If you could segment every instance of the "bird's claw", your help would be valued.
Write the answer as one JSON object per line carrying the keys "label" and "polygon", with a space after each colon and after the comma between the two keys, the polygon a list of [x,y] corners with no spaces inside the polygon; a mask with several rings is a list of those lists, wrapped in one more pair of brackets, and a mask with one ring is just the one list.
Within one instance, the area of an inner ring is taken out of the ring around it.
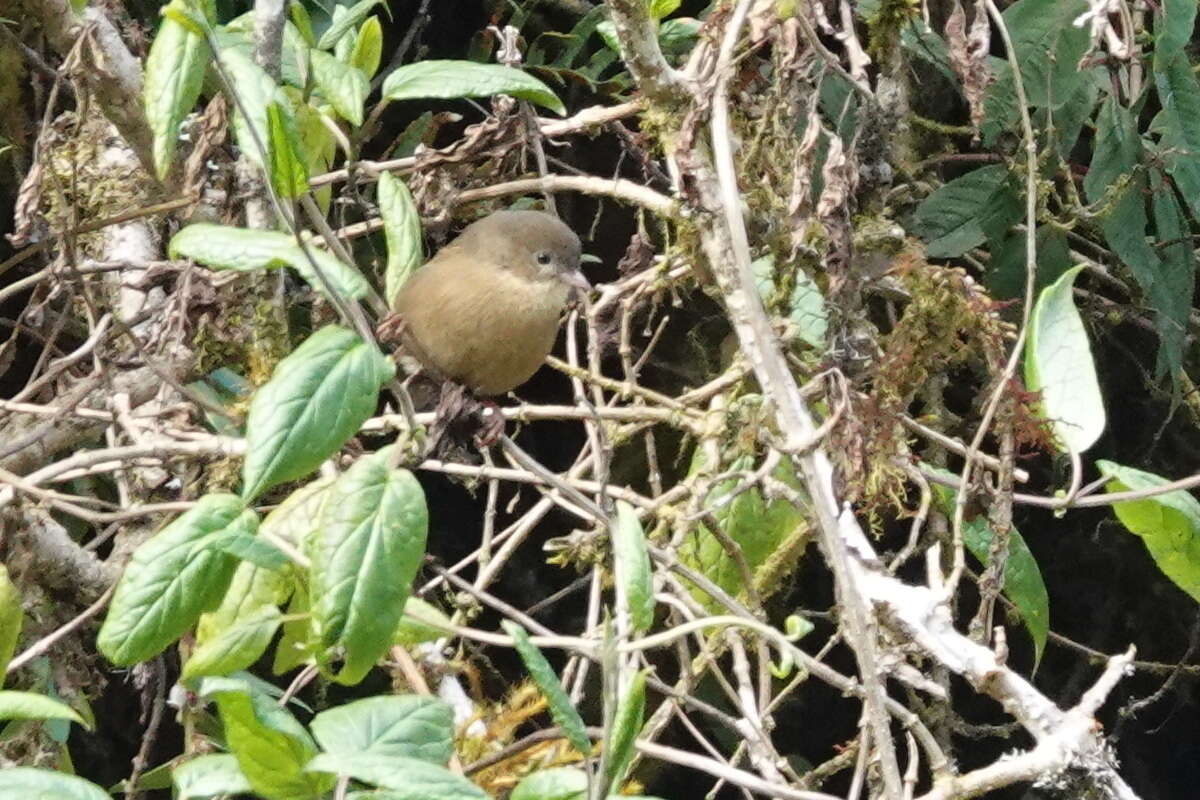
{"label": "bird's claw", "polygon": [[505,432],[505,421],[498,405],[494,401],[486,400],[481,402],[478,411],[482,426],[479,432],[474,435],[474,442],[480,450],[493,446]]}

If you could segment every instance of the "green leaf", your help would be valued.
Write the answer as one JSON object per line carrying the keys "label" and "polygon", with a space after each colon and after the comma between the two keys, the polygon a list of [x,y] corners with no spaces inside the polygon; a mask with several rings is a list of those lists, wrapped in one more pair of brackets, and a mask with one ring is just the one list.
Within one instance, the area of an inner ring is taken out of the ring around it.
{"label": "green leaf", "polygon": [[233,555],[243,561],[268,570],[281,570],[290,563],[287,555],[273,545],[258,536],[247,535],[240,533],[233,533],[212,542],[211,546]]}
{"label": "green leaf", "polygon": [[[1020,532],[1015,527],[1010,529],[1008,549],[1005,561],[1002,592],[1018,608],[1022,621],[1035,644],[1035,668],[1043,654],[1049,631],[1049,605],[1048,594],[1037,562]],[[995,532],[984,516],[963,521],[963,538],[965,546],[983,565],[989,563],[991,543]],[[953,516],[957,494],[953,489],[937,484],[932,484],[934,501],[939,511],[949,517]],[[952,478],[958,478],[948,471],[935,468],[935,471]]]}
{"label": "green leaf", "polygon": [[[1113,509],[1121,523],[1132,533],[1140,537],[1159,569],[1180,588],[1200,602],[1200,502],[1186,490],[1176,490],[1143,499],[1115,502]],[[1096,465],[1108,480],[1106,488],[1111,493],[1152,489],[1170,483],[1166,478],[1100,459]]]}
{"label": "green leaf", "polygon": [[321,712],[312,721],[310,729],[323,750],[333,755],[350,755],[363,754],[413,758],[445,766],[453,753],[454,721],[451,707],[440,699],[413,695],[368,697]]}
{"label": "green leaf", "polygon": [[[159,178],[164,180],[171,169],[182,122],[199,98],[209,57],[209,48],[203,36],[194,32],[170,17],[166,16],[152,44],[146,61],[143,93],[145,112],[153,137],[153,149],[155,169]],[[172,6],[183,5],[182,0],[174,0]]]}
{"label": "green leaf", "polygon": [[1141,138],[1132,114],[1114,97],[1109,96],[1097,116],[1096,136],[1092,159],[1084,180],[1084,186],[1089,202],[1098,203],[1125,176],[1132,172],[1141,161],[1142,147]]}
{"label": "green leaf", "polygon": [[272,537],[288,543],[297,548],[304,549],[310,536],[315,532],[320,515],[320,510],[336,477],[331,475],[317,478],[294,491],[266,516],[260,526],[260,535]]}
{"label": "green leaf", "polygon": [[660,20],[674,12],[681,6],[681,0],[649,0],[649,7],[650,15],[655,21]]}
{"label": "green leaf", "polygon": [[177,800],[199,800],[220,795],[247,794],[252,791],[252,787],[238,765],[236,757],[231,754],[222,753],[201,755],[173,769],[172,774]]}
{"label": "green leaf", "polygon": [[[184,669],[185,678],[210,674],[227,674],[249,666],[260,656],[269,643],[271,637],[264,629],[274,631],[279,624],[269,625],[263,618],[278,617],[278,606],[286,602],[293,589],[293,581],[282,572],[244,561],[238,566],[222,601],[216,610],[202,615],[197,626],[196,648]],[[217,667],[205,666],[218,653],[237,654],[236,658],[221,661]],[[251,635],[256,629],[260,639],[256,642]]]}
{"label": "green leaf", "polygon": [[[1111,96],[1099,111],[1093,157],[1084,181],[1085,190],[1091,203],[1102,203],[1100,223],[1109,247],[1130,270],[1158,313],[1157,321],[1160,335],[1167,334],[1166,343],[1175,341],[1170,328],[1181,298],[1172,296],[1171,286],[1179,281],[1164,281],[1160,276],[1173,274],[1178,278],[1178,272],[1165,266],[1146,238],[1147,217],[1144,197],[1148,192],[1141,137],[1133,114]],[[1177,128],[1184,123],[1176,119],[1174,123],[1164,109],[1164,118],[1168,120],[1168,133],[1174,129],[1174,139],[1184,136]],[[1168,161],[1168,167],[1184,168],[1172,174],[1187,177],[1186,161]],[[1175,352],[1168,350],[1160,354],[1160,366],[1175,360]]]}
{"label": "green leaf", "polygon": [[297,152],[298,140],[295,123],[291,116],[284,113],[280,104],[275,101],[267,104],[267,119],[270,163],[268,173],[272,186],[278,195],[285,198],[294,198],[304,194],[308,189],[308,172],[304,162]]}
{"label": "green leaf", "polygon": [[[993,296],[999,299],[1023,298],[1027,279],[1026,260],[1026,239],[1024,231],[1018,230],[1010,233],[999,242],[993,244],[993,257],[986,274],[986,284]],[[1072,266],[1070,253],[1065,231],[1057,225],[1043,225],[1036,230],[1036,242],[1037,268],[1035,276],[1035,290],[1039,291],[1050,285]]]}
{"label": "green leaf", "polygon": [[663,21],[660,26],[658,36],[660,48],[671,63],[692,49],[698,37],[702,24],[698,19],[683,17]]}
{"label": "green leaf", "polygon": [[[169,790],[172,785],[172,776],[173,766],[171,762],[165,762],[142,773],[137,777],[136,788],[142,791],[149,791],[162,789]],[[106,789],[111,794],[128,794],[132,786],[128,779],[122,779]]]}
{"label": "green leaf", "polygon": [[344,63],[319,49],[311,52],[313,76],[323,98],[331,104],[340,117],[359,127],[363,120],[363,106],[370,89],[367,79],[361,71],[352,65]]}
{"label": "green leaf", "polygon": [[612,527],[614,568],[617,591],[623,593],[633,630],[640,633],[650,628],[653,622],[655,605],[650,563],[644,531],[634,509],[626,501],[617,501],[617,523]]}
{"label": "green leaf", "polygon": [[606,46],[615,53],[620,53],[620,42],[617,36],[614,23],[610,20],[605,20],[598,23],[596,27],[596,31]]}
{"label": "green leaf", "polygon": [[528,775],[519,782],[510,795],[509,800],[586,800],[588,787],[588,775],[582,770],[571,767],[558,767],[536,771]]}
{"label": "green leaf", "polygon": [[335,483],[323,508],[320,526],[312,545],[311,591],[313,602],[313,623],[326,659],[340,653],[344,663],[334,679],[347,684],[357,683],[392,644],[392,639],[426,547],[428,517],[423,490],[410,471],[388,467],[392,446],[358,460]]}
{"label": "green leaf", "polygon": [[1168,131],[1175,133],[1193,155],[1200,153],[1200,132],[1197,128],[1197,122],[1200,118],[1200,85],[1185,54],[1179,53],[1168,61],[1156,65],[1156,86],[1163,108],[1165,124]]}
{"label": "green leaf", "polygon": [[271,159],[268,120],[268,108],[271,103],[277,103],[285,112],[290,114],[290,104],[273,79],[253,61],[249,53],[239,48],[222,48],[217,55],[218,61],[237,95],[237,102],[230,102],[233,112],[233,127],[238,147],[254,163],[266,171]]}
{"label": "green leaf", "polygon": [[[739,548],[754,580],[754,586],[760,597],[769,596],[783,584],[787,575],[792,573],[810,538],[810,524],[803,511],[781,498],[766,499],[757,488],[751,488],[730,499],[729,495],[738,485],[738,479],[729,479],[714,486],[706,499],[706,504],[726,534]],[[706,525],[699,524],[683,542],[679,552],[681,561],[699,571],[732,596],[748,596],[742,571],[718,538]],[[804,491],[791,463],[784,459],[772,476],[804,495]],[[693,596],[712,613],[720,613],[722,606],[703,589],[693,586]],[[693,477],[704,468],[714,472],[725,470],[706,465],[702,450],[698,448],[694,451],[688,475]],[[727,466],[734,470],[754,470],[753,458],[741,457]]]}
{"label": "green leaf", "polygon": [[1078,454],[1090,448],[1103,433],[1106,423],[1103,401],[1085,328],[1074,303],[1072,290],[1075,278],[1084,266],[1080,265],[1069,270],[1053,284],[1042,291],[1032,312],[1025,352],[1025,374],[1028,390],[1041,393],[1039,410],[1049,422],[1061,445]]}
{"label": "green leaf", "polygon": [[303,3],[298,0],[294,0],[288,4],[289,17],[307,46],[315,46],[316,38],[313,30],[311,18]]}
{"label": "green leaf", "polygon": [[323,753],[312,759],[308,766],[311,771],[342,775],[390,790],[382,795],[393,800],[489,800],[487,795],[473,783],[443,767],[418,759],[376,754],[343,754]]}
{"label": "green leaf", "polygon": [[394,644],[408,646],[437,640],[446,636],[446,629],[452,625],[451,619],[434,606],[415,596],[410,596],[405,603],[404,614],[398,625],[393,637]]}
{"label": "green leaf", "polygon": [[383,98],[390,100],[402,100],[428,98],[454,99],[487,97],[499,94],[507,94],[548,108],[560,114],[565,114],[565,107],[552,90],[539,80],[521,70],[501,65],[451,60],[428,60],[397,68],[385,79],[382,89]]}
{"label": "green leaf", "polygon": [[250,666],[263,654],[281,624],[281,615],[278,607],[269,606],[260,608],[237,619],[233,624],[218,631],[214,636],[198,646],[192,653],[183,669],[181,680],[189,681],[201,676],[212,675],[227,675]]}
{"label": "green leaf", "polygon": [[798,268],[795,272],[795,284],[791,297],[789,318],[796,326],[796,334],[802,341],[819,350],[824,351],[828,326],[828,315],[824,297],[820,289],[804,270]]}
{"label": "green leaf", "polygon": [[383,172],[378,179],[378,202],[388,250],[387,264],[385,274],[385,297],[391,304],[407,279],[423,262],[421,221],[410,192],[404,183],[389,173]]}
{"label": "green leaf", "polygon": [[322,50],[327,50],[335,45],[348,32],[362,21],[376,5],[382,5],[386,8],[385,0],[363,0],[350,7],[345,9],[345,13],[339,16],[320,38],[316,46]]}
{"label": "green leaf", "polygon": [[1076,90],[1083,74],[1078,67],[1081,58],[1088,48],[1089,32],[1074,25],[1074,20],[1088,10],[1085,0],[1021,0],[1005,9],[1003,16],[1013,42],[1016,61],[1019,65],[1027,97],[1032,106],[1058,108]]}
{"label": "green leaf", "polygon": [[136,549],[119,581],[97,641],[100,651],[116,665],[128,665],[145,660],[159,653],[194,625],[202,612],[215,607],[221,599],[238,563],[236,558],[224,552],[195,545],[211,535],[230,530],[253,531],[257,525],[257,516],[235,495],[215,494],[203,496],[194,506]]}
{"label": "green leaf", "polygon": [[640,733],[644,720],[646,694],[645,687],[646,672],[642,671],[635,674],[626,688],[621,692],[610,735],[606,744],[605,784],[610,792],[616,790],[624,779],[626,771],[633,757],[637,735]]}
{"label": "green leaf", "polygon": [[91,726],[71,707],[60,701],[39,693],[22,691],[0,690],[0,720],[24,719],[33,720],[59,719],[74,722],[89,730]]}
{"label": "green leaf", "polygon": [[7,767],[0,771],[0,797],[28,800],[111,800],[110,796],[98,786],[81,778],[59,772],[29,767]]}
{"label": "green leaf", "polygon": [[0,562],[0,687],[4,682],[4,676],[18,642],[23,622],[23,612],[20,594],[10,579],[5,565]]}
{"label": "green leaf", "polygon": [[291,266],[296,255],[291,248],[295,247],[295,239],[283,233],[204,223],[185,226],[173,236],[169,245],[170,258],[189,258],[212,268],[245,271]]}
{"label": "green leaf", "polygon": [[313,646],[310,636],[311,630],[308,618],[310,609],[307,588],[301,584],[295,589],[286,611],[288,617],[298,617],[284,622],[272,665],[273,674],[280,675],[310,660]]}
{"label": "green leaf", "polygon": [[300,723],[271,697],[238,681],[207,679],[204,685],[204,695],[215,697],[227,744],[254,792],[270,800],[316,800],[333,785],[333,781],[305,771],[304,767],[317,751],[316,745]]}
{"label": "green leaf", "polygon": [[1156,70],[1161,62],[1181,54],[1184,48],[1190,40],[1195,24],[1197,9],[1196,0],[1164,0],[1162,6],[1163,14],[1154,14],[1155,40],[1154,58]]}
{"label": "green leaf", "polygon": [[382,48],[382,28],[378,18],[373,16],[365,21],[358,32],[349,59],[350,65],[359,70],[368,80],[374,76],[378,69],[381,62]]}
{"label": "green leaf", "polygon": [[1160,243],[1161,266],[1150,292],[1156,312],[1156,327],[1160,343],[1157,374],[1169,373],[1174,376],[1181,369],[1186,332],[1195,286],[1195,261],[1190,228],[1170,183],[1156,170],[1152,175],[1152,205],[1157,236]]}
{"label": "green leaf", "polygon": [[247,452],[243,467],[243,496],[250,501],[272,486],[305,476],[336,452],[375,410],[378,390],[394,374],[394,365],[373,342],[363,342],[355,333],[331,324],[316,332],[277,365],[270,381],[253,395],[247,420]]}
{"label": "green leaf", "polygon": [[[189,258],[214,269],[241,271],[287,267],[294,268],[314,289],[325,295],[324,283],[318,278],[308,257],[292,236],[278,232],[243,228],[197,222],[182,229],[170,241],[169,252],[172,258]],[[307,251],[337,293],[351,299],[359,299],[367,295],[368,285],[360,274],[326,251],[309,244]]]}
{"label": "green leaf", "polygon": [[514,622],[506,620],[501,623],[506,632],[513,637],[516,648],[530,675],[546,699],[553,719],[562,730],[571,744],[583,756],[589,756],[592,748],[583,721],[571,700],[564,690],[556,673],[539,649],[533,644],[524,628]]}
{"label": "green leaf", "polygon": [[960,256],[988,239],[998,239],[1023,213],[1021,201],[1005,165],[992,165],[972,171],[941,186],[919,205],[913,221],[913,230],[928,242],[927,255],[932,258],[952,258]]}

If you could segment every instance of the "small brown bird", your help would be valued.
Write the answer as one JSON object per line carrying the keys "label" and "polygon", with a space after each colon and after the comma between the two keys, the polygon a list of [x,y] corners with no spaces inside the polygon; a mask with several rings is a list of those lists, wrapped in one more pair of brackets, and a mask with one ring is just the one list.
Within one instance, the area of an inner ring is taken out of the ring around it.
{"label": "small brown bird", "polygon": [[576,234],[558,218],[542,211],[498,211],[472,224],[408,279],[396,296],[392,307],[401,320],[400,337],[405,348],[427,368],[484,396],[501,395],[526,382],[541,365],[554,344],[561,315],[572,288],[588,291],[590,285],[580,270],[581,244]]}

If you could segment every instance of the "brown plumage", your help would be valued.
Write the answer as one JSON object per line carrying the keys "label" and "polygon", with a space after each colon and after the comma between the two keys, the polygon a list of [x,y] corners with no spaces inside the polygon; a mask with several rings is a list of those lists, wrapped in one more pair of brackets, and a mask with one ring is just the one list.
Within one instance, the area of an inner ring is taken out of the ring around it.
{"label": "brown plumage", "polygon": [[575,233],[555,216],[537,211],[498,211],[474,223],[409,278],[394,300],[393,308],[402,320],[401,338],[405,348],[427,368],[484,396],[503,394],[527,381],[542,363],[554,344],[561,314],[572,287],[588,288],[587,281],[579,270],[581,244]]}

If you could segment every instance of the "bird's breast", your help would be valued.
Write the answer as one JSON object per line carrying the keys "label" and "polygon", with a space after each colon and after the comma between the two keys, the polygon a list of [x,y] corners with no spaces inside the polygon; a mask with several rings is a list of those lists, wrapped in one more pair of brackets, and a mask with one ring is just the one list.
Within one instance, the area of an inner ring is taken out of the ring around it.
{"label": "bird's breast", "polygon": [[[413,276],[413,292],[404,292],[398,306],[420,348],[436,370],[484,395],[502,394],[525,382],[538,369],[553,346],[560,316],[570,289],[558,281],[530,280],[509,270],[475,264],[453,270],[432,263]],[[436,266],[437,270],[420,274]]]}

